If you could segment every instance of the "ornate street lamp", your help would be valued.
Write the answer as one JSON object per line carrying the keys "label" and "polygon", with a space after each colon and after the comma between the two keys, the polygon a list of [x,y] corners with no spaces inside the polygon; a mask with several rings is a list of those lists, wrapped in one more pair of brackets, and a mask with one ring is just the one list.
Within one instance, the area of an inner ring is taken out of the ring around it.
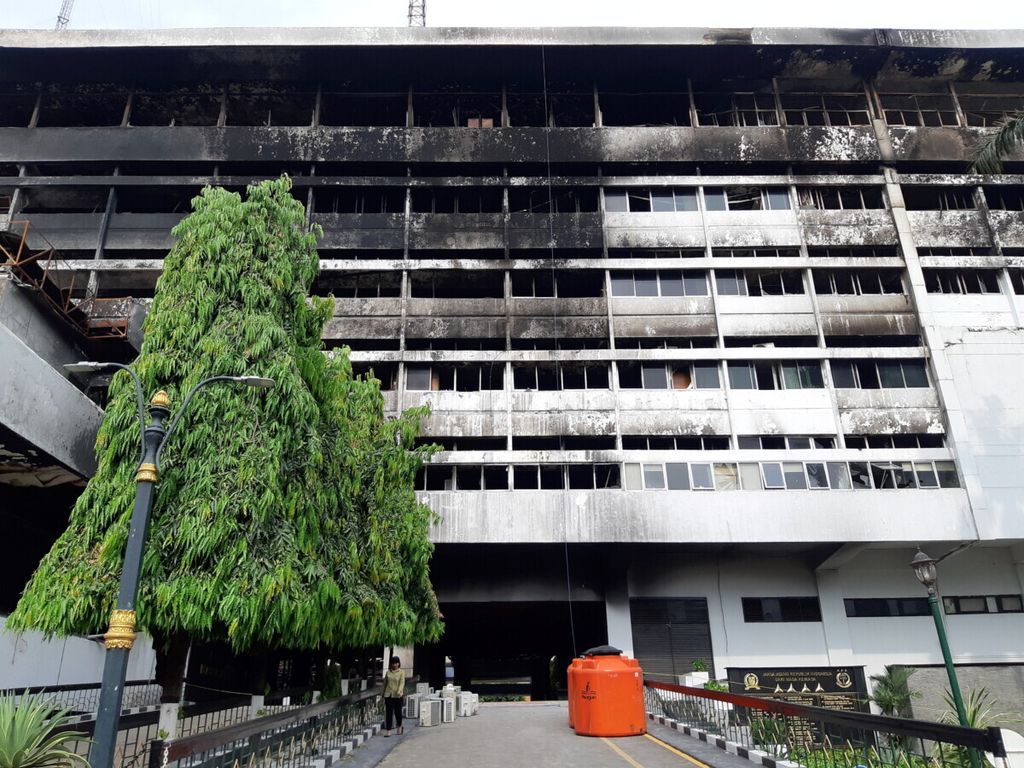
{"label": "ornate street lamp", "polygon": [[112,613],[108,630],[103,636],[106,649],[103,674],[94,732],[94,741],[89,757],[90,768],[112,768],[129,655],[135,639],[135,606],[153,497],[153,489],[158,477],[161,454],[165,445],[194,396],[200,389],[214,382],[231,382],[253,387],[270,388],[276,384],[272,379],[253,376],[213,376],[201,381],[188,392],[166,430],[163,424],[170,414],[170,399],[166,392],[160,391],[153,396],[149,409],[151,420],[147,426],[142,383],[137,374],[127,366],[117,363],[82,362],[63,366],[68,372],[80,373],[117,369],[127,371],[134,381],[142,442],[139,464],[136,475],[136,495],[125,552],[116,607]]}

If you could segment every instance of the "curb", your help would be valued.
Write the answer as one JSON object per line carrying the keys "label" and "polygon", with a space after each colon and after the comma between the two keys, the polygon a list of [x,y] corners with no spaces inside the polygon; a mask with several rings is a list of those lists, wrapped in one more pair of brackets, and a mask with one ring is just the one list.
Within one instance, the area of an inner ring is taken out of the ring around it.
{"label": "curb", "polygon": [[382,726],[378,723],[365,729],[351,738],[343,742],[336,748],[329,750],[319,757],[312,759],[308,764],[309,768],[329,768],[354,751],[380,732]]}
{"label": "curb", "polygon": [[748,760],[755,764],[770,768],[802,768],[799,763],[774,757],[761,750],[751,749],[709,733],[703,730],[686,725],[667,717],[648,712],[648,720],[652,721],[681,732],[717,747],[729,753]]}

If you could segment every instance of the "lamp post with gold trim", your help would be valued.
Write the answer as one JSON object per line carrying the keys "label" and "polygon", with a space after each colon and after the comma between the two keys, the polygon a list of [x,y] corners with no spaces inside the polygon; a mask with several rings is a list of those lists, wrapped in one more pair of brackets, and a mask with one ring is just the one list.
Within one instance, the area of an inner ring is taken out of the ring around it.
{"label": "lamp post with gold trim", "polygon": [[201,381],[189,391],[168,427],[163,426],[170,413],[170,399],[166,392],[160,391],[153,396],[149,406],[150,422],[146,424],[142,384],[136,373],[126,366],[116,363],[83,362],[64,367],[71,372],[94,372],[114,368],[127,371],[134,380],[142,435],[142,452],[135,478],[136,492],[116,605],[112,613],[108,630],[103,636],[106,651],[92,747],[89,756],[90,768],[112,768],[129,655],[135,639],[135,609],[155,484],[158,480],[161,453],[194,395],[206,385],[219,381],[242,383],[248,386],[269,388],[274,386],[273,379],[251,376],[214,376]]}

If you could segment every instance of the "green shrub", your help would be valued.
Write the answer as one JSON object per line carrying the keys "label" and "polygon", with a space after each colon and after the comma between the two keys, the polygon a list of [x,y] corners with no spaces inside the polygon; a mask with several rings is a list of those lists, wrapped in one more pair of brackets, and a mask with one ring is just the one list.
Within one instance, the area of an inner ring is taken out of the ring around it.
{"label": "green shrub", "polygon": [[0,697],[0,768],[34,768],[44,766],[57,766],[88,765],[86,758],[73,752],[69,744],[84,739],[85,733],[70,731],[54,732],[69,721],[68,710],[54,710],[50,702],[41,696],[25,693],[17,702],[13,696]]}

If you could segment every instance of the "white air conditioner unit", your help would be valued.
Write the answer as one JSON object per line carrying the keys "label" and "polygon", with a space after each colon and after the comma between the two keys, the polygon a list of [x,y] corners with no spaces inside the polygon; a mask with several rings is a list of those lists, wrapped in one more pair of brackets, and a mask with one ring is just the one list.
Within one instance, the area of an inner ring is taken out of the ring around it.
{"label": "white air conditioner unit", "polygon": [[454,699],[457,694],[455,687],[449,684],[444,687],[440,692],[441,698],[446,699]]}
{"label": "white air conditioner unit", "polygon": [[440,701],[443,706],[442,713],[442,723],[453,723],[456,717],[455,704],[456,703],[454,698],[445,698]]}
{"label": "white air conditioner unit", "polygon": [[467,717],[473,715],[473,694],[466,692],[461,692],[456,699],[456,715],[462,717]]}
{"label": "white air conditioner unit", "polygon": [[424,727],[440,725],[442,721],[443,707],[443,701],[435,699],[421,700],[419,706],[419,725]]}
{"label": "white air conditioner unit", "polygon": [[428,683],[417,683],[415,693],[422,696],[428,694],[432,692]]}
{"label": "white air conditioner unit", "polygon": [[416,720],[419,716],[420,701],[421,697],[419,694],[410,694],[405,697],[403,714],[405,719]]}
{"label": "white air conditioner unit", "polygon": [[479,694],[475,693],[471,693],[472,701],[471,715],[477,715],[479,710]]}

